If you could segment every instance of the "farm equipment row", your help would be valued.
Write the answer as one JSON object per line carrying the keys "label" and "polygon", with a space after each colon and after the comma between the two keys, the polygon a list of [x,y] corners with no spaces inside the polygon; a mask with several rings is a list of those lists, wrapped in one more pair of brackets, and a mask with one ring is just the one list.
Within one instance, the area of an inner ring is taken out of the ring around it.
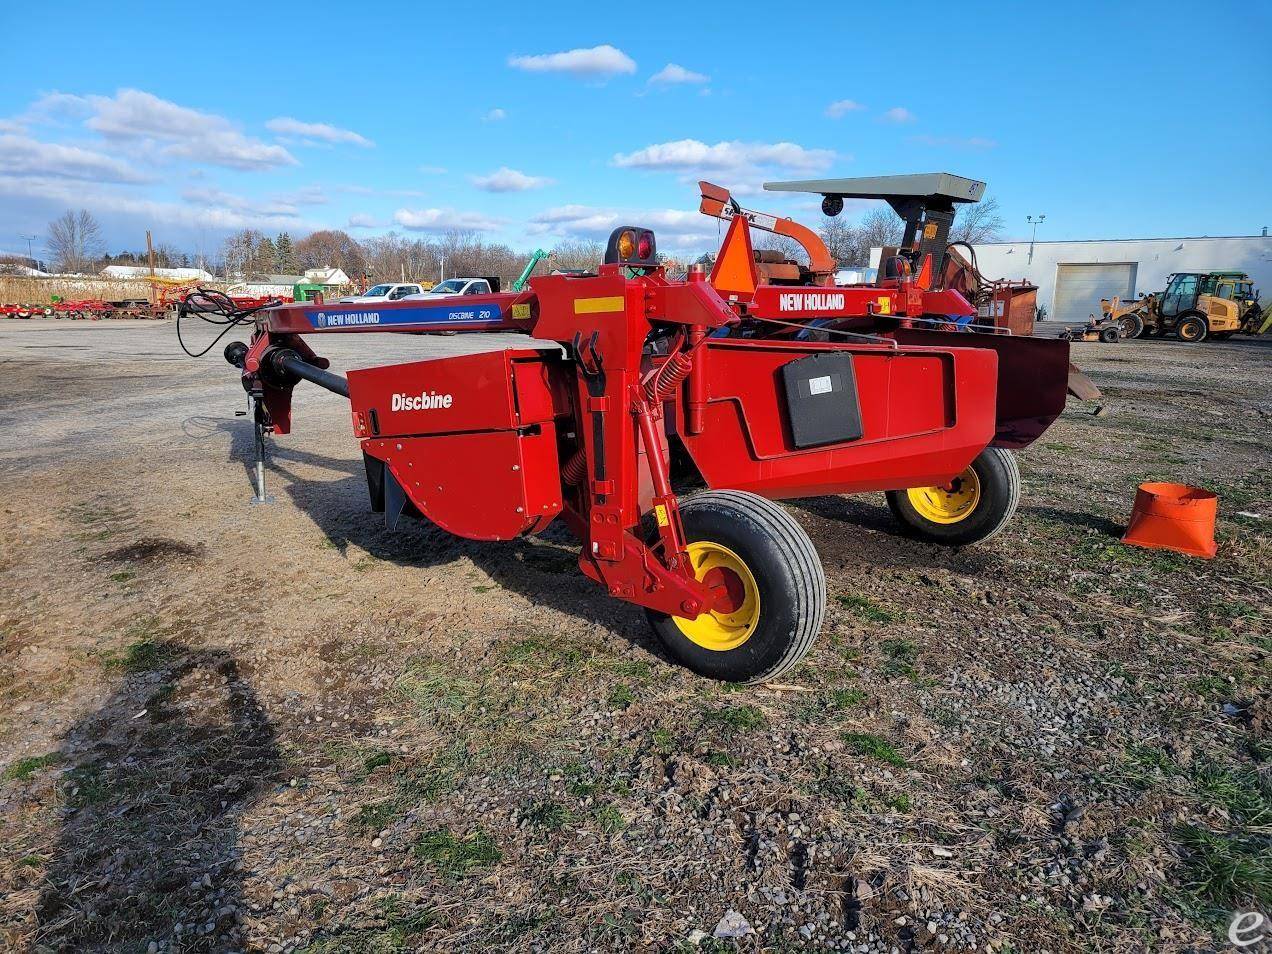
{"label": "farm equipment row", "polygon": [[[47,305],[19,304],[0,304],[0,318],[30,319],[35,318],[46,318],[78,320],[129,319],[162,319],[172,315],[189,289],[185,288],[177,295],[163,294],[154,302],[144,299],[117,300],[87,299],[73,300],[59,299]],[[233,296],[233,302],[240,309],[255,307],[274,301],[285,303],[291,300],[287,298],[277,299],[255,297]]]}
{"label": "farm equipment row", "polygon": [[[905,238],[872,285],[835,287],[820,238],[786,219],[763,223],[803,244],[811,264],[803,266],[752,250],[749,218],[726,191],[703,182],[703,212],[733,220],[712,271],[696,265],[682,281],[671,281],[659,263],[654,232],[634,225],[614,230],[596,274],[534,276],[519,290],[454,300],[278,305],[250,312],[228,310],[195,293],[181,312],[254,325],[251,341],[225,347],[251,401],[259,448],[268,433],[290,433],[292,390],[302,379],[347,398],[363,456],[372,509],[393,529],[403,516],[423,518],[458,536],[485,541],[514,540],[562,521],[581,542],[578,567],[612,596],[642,607],[671,656],[701,675],[733,681],[762,681],[782,674],[804,657],[820,628],[827,592],[820,560],[804,529],[774,500],[885,490],[891,509],[910,531],[930,541],[957,546],[990,538],[1008,522],[1020,496],[1020,478],[1011,450],[1029,445],[1052,423],[1066,405],[1068,342],[1025,337],[976,322],[977,310],[961,293],[945,286],[948,231],[956,203],[978,200],[984,184],[946,174],[768,184],[767,188],[813,192],[837,212],[846,197],[885,198],[906,220]],[[307,340],[334,333],[447,333],[520,332],[525,347],[333,373]]]}

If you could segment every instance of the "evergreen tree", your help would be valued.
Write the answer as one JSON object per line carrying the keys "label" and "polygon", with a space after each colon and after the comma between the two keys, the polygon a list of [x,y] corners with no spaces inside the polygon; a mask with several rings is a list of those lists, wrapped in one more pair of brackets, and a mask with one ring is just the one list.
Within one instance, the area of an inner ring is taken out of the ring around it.
{"label": "evergreen tree", "polygon": [[267,236],[262,236],[257,244],[254,260],[255,266],[258,271],[264,273],[272,273],[278,271],[278,253],[274,242]]}
{"label": "evergreen tree", "polygon": [[284,274],[297,274],[299,265],[289,233],[283,232],[278,235],[275,245],[278,271]]}

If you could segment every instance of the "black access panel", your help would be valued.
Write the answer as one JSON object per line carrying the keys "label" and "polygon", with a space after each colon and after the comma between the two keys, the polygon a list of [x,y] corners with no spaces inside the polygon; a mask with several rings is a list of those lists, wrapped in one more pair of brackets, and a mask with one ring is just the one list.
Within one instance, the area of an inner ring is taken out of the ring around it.
{"label": "black access panel", "polygon": [[810,355],[785,365],[780,369],[786,394],[788,418],[795,446],[800,449],[855,440],[863,436],[859,402],[852,355],[843,351]]}

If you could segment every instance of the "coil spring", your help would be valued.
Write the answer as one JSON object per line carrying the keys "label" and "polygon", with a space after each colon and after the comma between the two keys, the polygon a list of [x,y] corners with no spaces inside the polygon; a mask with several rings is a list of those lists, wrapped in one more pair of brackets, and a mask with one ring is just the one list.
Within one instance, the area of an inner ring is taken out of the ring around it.
{"label": "coil spring", "polygon": [[669,356],[663,364],[651,385],[649,397],[654,402],[660,403],[671,397],[693,368],[693,359],[681,351]]}
{"label": "coil spring", "polygon": [[571,457],[564,466],[561,472],[563,482],[568,486],[574,486],[582,482],[586,475],[586,458],[583,450],[579,448]]}

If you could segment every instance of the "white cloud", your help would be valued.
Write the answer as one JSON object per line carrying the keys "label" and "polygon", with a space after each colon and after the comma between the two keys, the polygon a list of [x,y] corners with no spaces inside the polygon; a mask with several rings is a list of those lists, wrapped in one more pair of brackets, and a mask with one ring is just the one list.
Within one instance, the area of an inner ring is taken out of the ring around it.
{"label": "white cloud", "polygon": [[298,164],[296,159],[283,147],[246,136],[224,117],[191,109],[136,89],[121,89],[114,97],[92,96],[84,98],[94,113],[86,125],[109,139],[165,143],[164,154],[241,170],[256,170]]}
{"label": "white cloud", "polygon": [[0,175],[55,178],[93,182],[136,183],[148,180],[121,160],[80,147],[42,142],[25,136],[0,134]]}
{"label": "white cloud", "polygon": [[674,209],[636,210],[604,209],[580,205],[568,205],[549,209],[533,217],[527,230],[531,234],[547,234],[583,238],[604,238],[621,225],[635,225],[653,229],[657,236],[690,236],[697,240],[710,234],[702,231],[707,221],[700,213]]}
{"label": "white cloud", "polygon": [[190,204],[207,209],[225,209],[255,217],[276,218],[296,218],[299,212],[295,205],[276,198],[268,199],[254,199],[227,192],[214,187],[198,187],[183,190],[181,197]]}
{"label": "white cloud", "polygon": [[249,208],[236,208],[216,203],[216,196],[204,196],[201,202],[176,203],[144,198],[107,187],[66,180],[18,178],[0,174],[0,196],[10,196],[18,200],[43,200],[56,207],[84,207],[100,217],[120,215],[144,222],[146,228],[152,225],[196,231],[234,230],[248,227],[298,231],[317,228],[319,224],[298,219],[295,215]]}
{"label": "white cloud", "polygon": [[999,144],[994,140],[981,137],[947,137],[922,134],[910,137],[910,141],[918,144],[931,146],[982,150],[994,148]]}
{"label": "white cloud", "polygon": [[834,151],[823,149],[808,149],[790,142],[767,143],[724,141],[709,145],[693,138],[651,145],[631,153],[614,155],[612,164],[621,168],[668,170],[737,171],[764,166],[807,172],[825,170],[835,158]]}
{"label": "white cloud", "polygon": [[520,192],[544,187],[553,183],[551,178],[531,176],[507,167],[502,167],[493,173],[483,176],[469,176],[470,180],[477,188],[491,192]]}
{"label": "white cloud", "polygon": [[669,62],[662,70],[650,77],[648,82],[655,85],[674,84],[704,84],[710,82],[710,76],[689,70],[682,66]]}
{"label": "white cloud", "polygon": [[884,121],[896,124],[904,124],[914,122],[917,118],[914,114],[904,107],[893,107],[885,112],[881,118]]}
{"label": "white cloud", "polygon": [[510,57],[508,62],[511,67],[532,72],[561,72],[584,76],[605,76],[636,73],[637,65],[628,55],[611,45],[606,44],[590,48],[579,48],[563,52],[535,55]]}
{"label": "white cloud", "polygon": [[321,205],[329,203],[330,200],[322,186],[312,185],[299,188],[291,192],[280,194],[275,198],[279,201],[294,205]]}
{"label": "white cloud", "polygon": [[462,231],[483,231],[496,230],[504,226],[502,221],[474,212],[462,212],[449,209],[440,209],[436,208],[417,210],[402,208],[394,212],[393,221],[408,230],[442,232],[455,230]]}
{"label": "white cloud", "polygon": [[277,117],[264,123],[267,128],[279,135],[296,137],[310,144],[318,143],[329,144],[351,144],[366,148],[374,146],[373,142],[354,131],[324,123],[306,122],[289,117]]}
{"label": "white cloud", "polygon": [[380,223],[376,218],[370,215],[361,213],[356,213],[349,216],[347,224],[349,228],[365,229],[378,227]]}
{"label": "white cloud", "polygon": [[491,109],[483,116],[483,120],[489,122],[495,122],[504,120],[507,115],[506,110],[496,107]]}
{"label": "white cloud", "polygon": [[850,112],[865,110],[865,106],[851,99],[843,99],[831,103],[826,110],[826,115],[832,118],[840,118]]}
{"label": "white cloud", "polygon": [[0,119],[0,133],[21,133],[25,132],[25,127],[23,123],[17,120]]}

